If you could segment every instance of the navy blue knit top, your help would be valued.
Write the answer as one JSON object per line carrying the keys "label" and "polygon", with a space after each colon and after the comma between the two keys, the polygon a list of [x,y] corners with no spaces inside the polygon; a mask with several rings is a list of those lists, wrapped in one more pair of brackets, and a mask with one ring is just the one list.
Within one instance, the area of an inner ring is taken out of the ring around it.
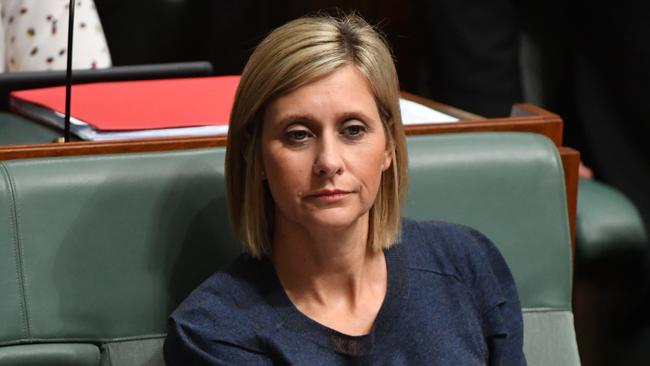
{"label": "navy blue knit top", "polygon": [[315,322],[297,310],[285,293],[269,259],[256,260],[244,254],[225,271],[214,274],[190,295],[171,316],[168,335],[164,347],[164,354],[167,365],[267,365],[275,364],[322,365],[358,364],[379,365],[526,365],[523,350],[523,327],[521,310],[512,276],[500,253],[486,237],[469,228],[445,223],[404,220],[400,242],[385,252],[388,274],[387,293],[369,335],[348,336]]}

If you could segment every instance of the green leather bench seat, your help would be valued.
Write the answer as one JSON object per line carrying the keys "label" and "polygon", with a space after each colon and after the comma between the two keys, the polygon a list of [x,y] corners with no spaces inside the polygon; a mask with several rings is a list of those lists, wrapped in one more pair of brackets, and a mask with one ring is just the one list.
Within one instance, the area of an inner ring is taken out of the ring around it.
{"label": "green leather bench seat", "polygon": [[[168,314],[200,281],[232,259],[241,251],[229,228],[225,202],[223,168],[223,148],[165,152],[15,160],[0,162],[0,294],[0,358],[30,363],[28,354],[33,352],[34,362],[51,356],[51,365],[68,356],[80,365],[162,365],[160,351]],[[525,351],[531,365],[574,365],[579,363],[571,313],[571,258],[561,162],[552,143],[539,135],[516,133],[461,134],[409,137],[411,188],[405,212],[410,217],[452,221],[475,226],[495,241],[511,266],[525,311]],[[67,351],[58,347],[68,345]]]}

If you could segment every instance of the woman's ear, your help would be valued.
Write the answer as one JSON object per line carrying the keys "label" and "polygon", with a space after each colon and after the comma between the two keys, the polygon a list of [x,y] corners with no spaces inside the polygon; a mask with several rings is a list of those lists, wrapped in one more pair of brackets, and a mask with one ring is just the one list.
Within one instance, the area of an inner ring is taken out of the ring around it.
{"label": "woman's ear", "polygon": [[389,142],[384,152],[384,159],[382,163],[382,171],[386,171],[390,166],[392,162],[394,151],[392,147],[392,143]]}

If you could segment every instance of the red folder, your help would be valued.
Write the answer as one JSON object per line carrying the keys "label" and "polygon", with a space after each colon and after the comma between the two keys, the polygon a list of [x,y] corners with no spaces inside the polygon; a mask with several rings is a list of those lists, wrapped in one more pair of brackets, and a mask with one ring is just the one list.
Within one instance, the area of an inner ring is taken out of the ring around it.
{"label": "red folder", "polygon": [[[205,126],[227,126],[240,76],[216,76],[214,77],[186,78],[113,82],[73,85],[72,91],[71,116],[82,121],[101,131],[123,131]],[[65,87],[51,87],[11,92],[12,98],[44,107],[63,114],[65,110]]]}

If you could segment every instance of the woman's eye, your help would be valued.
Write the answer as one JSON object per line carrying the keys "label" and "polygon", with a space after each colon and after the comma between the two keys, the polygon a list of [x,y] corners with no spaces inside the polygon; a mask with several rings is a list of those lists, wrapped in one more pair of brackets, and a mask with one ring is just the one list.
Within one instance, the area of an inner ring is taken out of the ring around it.
{"label": "woman's eye", "polygon": [[349,125],[351,126],[346,126],[344,130],[344,134],[350,137],[358,137],[362,135],[366,130],[364,126],[360,125]]}
{"label": "woman's eye", "polygon": [[286,132],[286,135],[289,140],[298,142],[306,140],[309,136],[309,135],[308,131],[304,130],[292,130]]}

